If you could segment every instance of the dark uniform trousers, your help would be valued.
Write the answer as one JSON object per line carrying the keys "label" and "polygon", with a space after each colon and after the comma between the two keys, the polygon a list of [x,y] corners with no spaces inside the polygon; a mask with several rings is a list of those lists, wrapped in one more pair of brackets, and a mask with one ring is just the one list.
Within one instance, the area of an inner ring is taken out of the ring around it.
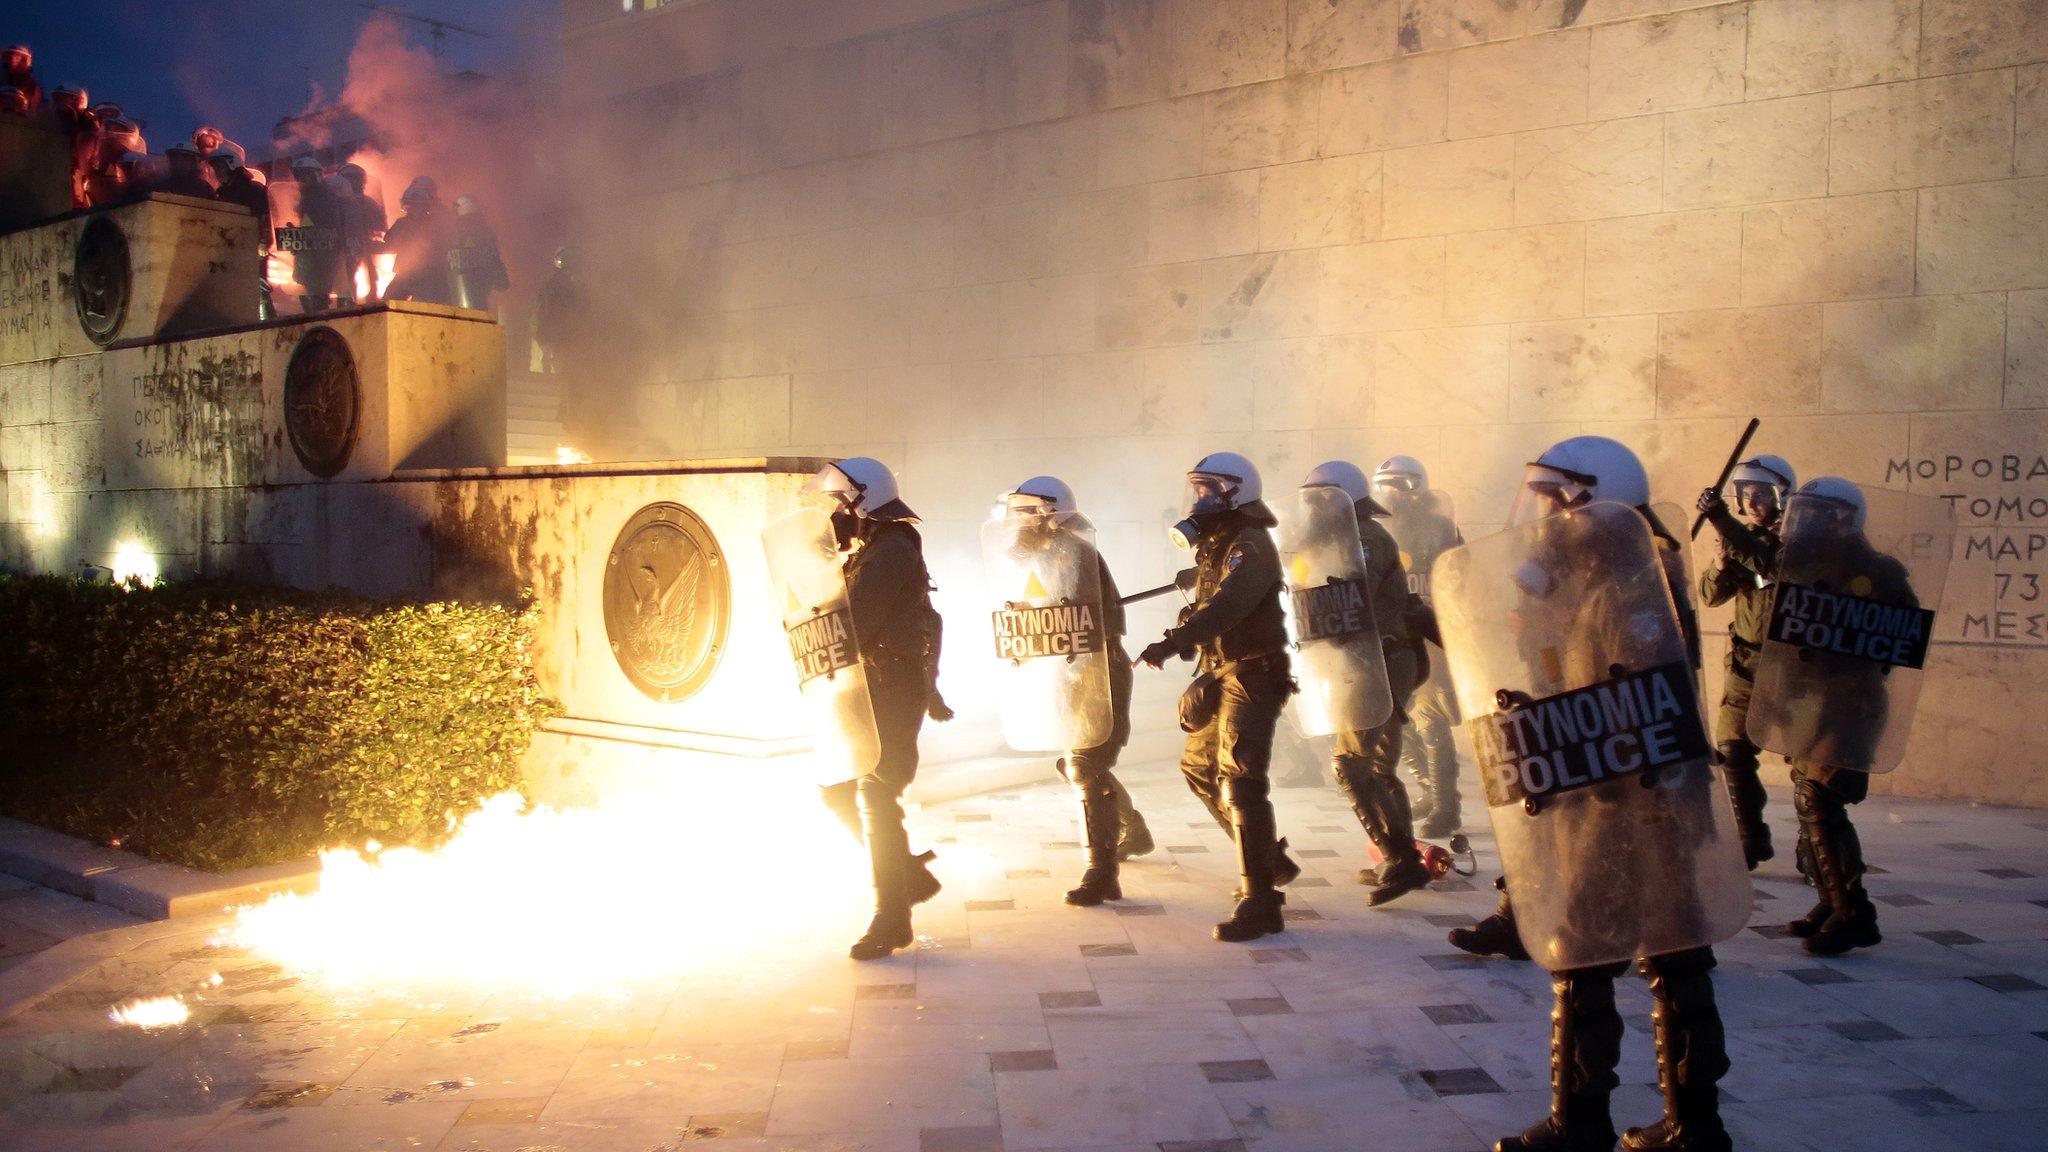
{"label": "dark uniform trousers", "polygon": [[[1653,999],[1652,1023],[1656,1044],[1674,1082],[1666,1088],[1697,1106],[1711,1103],[1709,1095],[1729,1068],[1724,1031],[1709,973],[1717,964],[1710,946],[1639,959],[1635,965],[1649,984]],[[1605,1098],[1619,1085],[1617,1074],[1624,1024],[1615,1004],[1614,980],[1629,967],[1625,962],[1553,973],[1553,1089],[1560,1097]]]}
{"label": "dark uniform trousers", "polygon": [[1091,748],[1071,751],[1060,763],[1060,770],[1079,795],[1090,868],[1110,867],[1116,864],[1120,833],[1125,826],[1140,823],[1133,802],[1113,770],[1130,736],[1129,710],[1133,683],[1133,665],[1120,640],[1112,640],[1109,647],[1112,729],[1105,741]]}
{"label": "dark uniform trousers", "polygon": [[1390,863],[1420,855],[1414,841],[1409,797],[1398,776],[1407,717],[1403,711],[1416,683],[1416,658],[1403,646],[1389,646],[1386,653],[1387,673],[1396,700],[1392,715],[1374,729],[1339,733],[1333,749],[1331,772],[1381,857]]}
{"label": "dark uniform trousers", "polygon": [[1239,660],[1220,678],[1220,705],[1207,724],[1188,735],[1180,765],[1188,786],[1224,830],[1236,835],[1230,812],[1241,801],[1268,802],[1270,757],[1274,735],[1284,704],[1294,689],[1288,658],[1282,653]]}

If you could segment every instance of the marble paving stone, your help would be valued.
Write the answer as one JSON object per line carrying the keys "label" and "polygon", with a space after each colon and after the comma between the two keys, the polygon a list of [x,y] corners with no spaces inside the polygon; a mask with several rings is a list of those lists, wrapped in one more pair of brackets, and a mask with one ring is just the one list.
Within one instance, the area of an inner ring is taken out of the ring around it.
{"label": "marble paving stone", "polygon": [[983,1126],[997,1122],[994,1084],[986,1056],[955,1055],[825,1062],[786,1067],[774,1088],[769,1125],[771,1136],[867,1130],[943,1128]]}
{"label": "marble paving stone", "polygon": [[1090,1068],[998,1077],[996,1086],[1007,1149],[1056,1149],[1106,1145],[1159,1145],[1171,1142],[1233,1140],[1237,1134],[1209,1082],[1191,1065]]}
{"label": "marble paving stone", "polygon": [[[988,861],[918,913],[923,945],[873,965],[851,965],[836,948],[776,957],[746,971],[676,975],[612,1000],[560,1001],[472,987],[336,990],[195,934],[133,946],[44,1002],[0,1024],[0,1147],[27,1152],[231,1149],[643,1152],[711,1139],[727,1152],[922,1152],[923,1148],[1309,1150],[1358,1145],[1467,1152],[1524,1127],[1546,1108],[1549,978],[1536,967],[1453,954],[1442,933],[1492,907],[1491,890],[1429,890],[1369,911],[1349,875],[1366,857],[1342,830],[1297,838],[1326,880],[1313,919],[1247,949],[1209,939],[1236,876],[1222,851],[1131,864],[1124,883],[1142,917],[1066,908],[1059,900],[1077,850],[1042,847],[1072,827],[1068,792],[1050,784],[972,801],[964,811],[1002,810],[1003,820],[958,825],[947,805],[919,813],[916,838],[954,826]],[[2048,849],[2038,813],[1876,797],[1858,811],[1878,895],[1913,897],[1880,905],[1885,943],[1838,958],[1808,958],[1789,940],[1748,931],[1720,946],[1715,982],[1733,1058],[1723,1109],[1740,1147],[1995,1152],[2039,1147],[2039,1090],[2048,1056]],[[1616,984],[1626,1025],[1615,1119],[1637,1125],[1657,1115],[1646,986],[1631,975]],[[215,971],[224,978],[184,1026],[151,1035],[107,1022],[108,1004],[170,987],[198,987]],[[1198,818],[1163,746],[1127,756],[1126,780],[1161,826]],[[1752,918],[1763,929],[1811,900],[1785,861],[1758,873],[1759,888],[1779,897]],[[1341,829],[1342,804],[1321,784],[1279,797],[1298,830],[1312,811]],[[1002,913],[967,913],[967,899],[1008,899]],[[1474,840],[1490,876],[1493,842],[1482,832]],[[1770,812],[1790,821],[1782,792]]]}

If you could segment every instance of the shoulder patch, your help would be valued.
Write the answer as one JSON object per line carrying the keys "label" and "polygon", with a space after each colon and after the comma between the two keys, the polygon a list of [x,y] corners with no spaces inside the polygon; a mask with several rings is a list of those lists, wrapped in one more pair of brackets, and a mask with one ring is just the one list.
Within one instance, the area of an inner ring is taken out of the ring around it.
{"label": "shoulder patch", "polygon": [[1241,546],[1233,546],[1227,554],[1224,561],[1224,565],[1227,571],[1234,571],[1240,566],[1244,559],[1244,553]]}

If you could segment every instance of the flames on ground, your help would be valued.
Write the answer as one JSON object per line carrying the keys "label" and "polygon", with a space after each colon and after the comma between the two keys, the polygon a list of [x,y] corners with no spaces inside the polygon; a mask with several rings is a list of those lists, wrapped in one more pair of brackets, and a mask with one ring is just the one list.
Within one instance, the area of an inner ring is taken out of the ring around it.
{"label": "flames on ground", "polygon": [[[438,850],[387,849],[323,853],[321,887],[311,896],[283,896],[243,910],[215,943],[244,948],[330,987],[403,995],[408,986],[479,988],[560,998],[629,988],[644,981],[711,971],[738,971],[793,954],[837,954],[865,922],[870,900],[864,854],[820,802],[815,787],[753,762],[735,762],[653,791],[642,789],[590,809],[528,808],[517,794],[500,794],[464,820],[452,840]],[[948,852],[950,880],[995,863]]]}

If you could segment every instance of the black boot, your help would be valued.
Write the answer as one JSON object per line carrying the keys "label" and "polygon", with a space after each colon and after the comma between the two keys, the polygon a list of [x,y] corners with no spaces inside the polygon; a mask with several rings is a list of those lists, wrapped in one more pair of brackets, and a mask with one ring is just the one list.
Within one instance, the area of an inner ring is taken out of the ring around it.
{"label": "black boot", "polygon": [[1831,913],[1831,905],[1823,898],[1801,918],[1788,922],[1785,927],[1787,935],[1797,938],[1809,938],[1815,934]]}
{"label": "black boot", "polygon": [[1076,779],[1075,788],[1082,810],[1082,825],[1087,848],[1088,867],[1079,885],[1065,894],[1066,902],[1074,906],[1091,907],[1122,898],[1118,870],[1118,838],[1121,828],[1116,793],[1110,781],[1096,780],[1086,782]]}
{"label": "black boot", "polygon": [[1831,906],[1829,915],[1812,935],[1805,939],[1804,951],[1810,955],[1825,957],[1840,955],[1857,948],[1873,947],[1882,942],[1876,909],[1858,880],[1848,886],[1841,904]]}
{"label": "black boot", "polygon": [[1612,1152],[1616,1137],[1609,1106],[1619,1055],[1622,1025],[1613,1003],[1613,977],[1610,969],[1589,972],[1562,972],[1551,975],[1556,999],[1551,1048],[1552,1094],[1551,1114],[1519,1135],[1505,1138],[1495,1144],[1496,1152]]}
{"label": "black boot", "polygon": [[1747,867],[1753,871],[1763,862],[1775,857],[1770,828],[1763,815],[1767,793],[1758,775],[1759,763],[1756,746],[1745,741],[1732,741],[1718,746],[1725,783],[1732,805]]}
{"label": "black boot", "polygon": [[1301,875],[1302,870],[1299,865],[1288,853],[1288,842],[1284,837],[1274,842],[1272,851],[1273,865],[1273,885],[1278,888],[1286,887]]}
{"label": "black boot", "polygon": [[1813,956],[1836,956],[1856,948],[1873,946],[1881,942],[1876,910],[1860,883],[1863,871],[1859,837],[1838,804],[1831,805],[1818,787],[1805,780],[1795,783],[1795,799],[1800,802],[1803,835],[1807,841],[1814,882],[1829,913],[1805,940],[1804,951]]}
{"label": "black boot", "polygon": [[[857,842],[865,843],[865,835],[859,806],[857,782],[850,780],[820,788],[821,798],[826,807],[844,824]],[[930,865],[935,858],[935,852],[929,850],[915,856],[908,855],[907,842],[904,878],[904,895],[911,906],[927,902],[942,890],[941,882],[930,872]]]}
{"label": "black boot", "polygon": [[1224,781],[1224,792],[1235,829],[1240,876],[1239,901],[1230,919],[1215,925],[1214,938],[1226,942],[1245,942],[1285,931],[1283,912],[1284,896],[1276,890],[1275,862],[1284,856],[1276,839],[1276,823],[1266,779],[1237,778]]}
{"label": "black boot", "polygon": [[1463,951],[1479,956],[1498,955],[1511,960],[1528,961],[1530,957],[1519,937],[1511,900],[1503,878],[1497,878],[1495,884],[1501,895],[1496,911],[1467,928],[1452,929],[1448,934],[1448,942]]}
{"label": "black boot", "polygon": [[1119,781],[1115,783],[1116,806],[1120,828],[1117,846],[1117,859],[1122,861],[1144,856],[1155,850],[1155,841],[1143,816],[1136,808],[1126,788]]}
{"label": "black boot", "polygon": [[894,789],[870,780],[859,792],[863,828],[869,849],[876,910],[867,932],[848,949],[850,958],[861,961],[879,959],[914,942],[906,880],[910,859],[900,800]]}
{"label": "black boot", "polygon": [[1733,1145],[1718,1113],[1718,1081],[1728,1068],[1723,1027],[1719,1016],[1709,972],[1714,962],[1709,949],[1698,949],[1640,962],[1653,998],[1653,1033],[1664,1105],[1664,1118],[1656,1124],[1627,1130],[1620,1143],[1630,1152],[1730,1152]]}
{"label": "black boot", "polygon": [[[1421,860],[1415,841],[1407,792],[1390,772],[1400,749],[1388,746],[1390,739],[1398,739],[1399,729],[1391,726],[1364,735],[1365,755],[1341,754],[1332,761],[1332,774],[1349,801],[1368,838],[1384,863],[1376,870],[1361,871],[1358,879],[1369,887],[1368,905],[1378,906],[1427,885],[1433,878]],[[1374,763],[1387,765],[1387,772],[1374,771]]]}
{"label": "black boot", "polygon": [[926,902],[935,897],[942,889],[942,884],[930,870],[930,865],[935,858],[935,851],[928,850],[920,854],[907,857],[904,878],[904,889],[907,903],[913,906]]}

